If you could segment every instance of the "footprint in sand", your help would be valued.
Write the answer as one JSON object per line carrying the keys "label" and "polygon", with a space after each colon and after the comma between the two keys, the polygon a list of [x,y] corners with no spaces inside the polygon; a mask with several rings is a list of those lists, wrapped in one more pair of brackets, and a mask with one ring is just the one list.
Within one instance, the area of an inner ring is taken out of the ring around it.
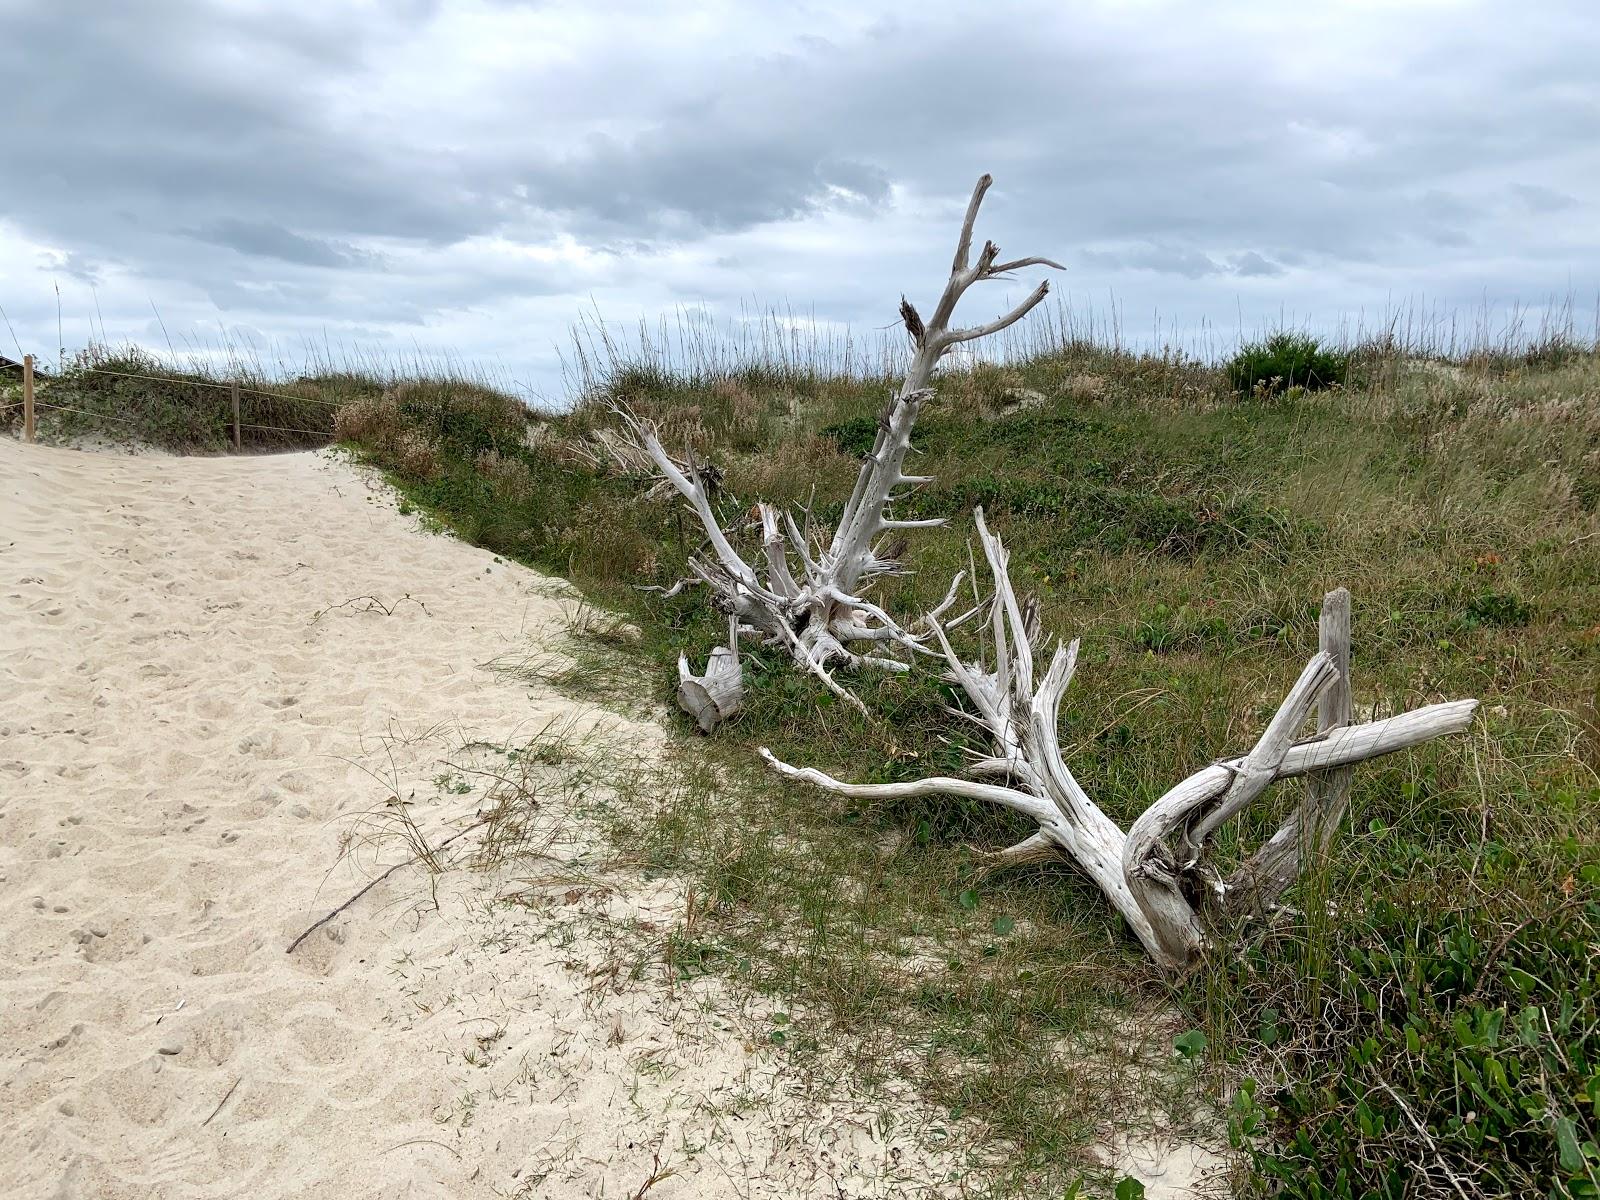
{"label": "footprint in sand", "polygon": [[83,1090],[89,1112],[103,1104],[124,1121],[136,1126],[151,1127],[160,1124],[167,1115],[173,1103],[171,1084],[158,1078],[164,1071],[164,1066],[152,1043],[147,1058],[103,1073],[88,1080]]}
{"label": "footprint in sand", "polygon": [[367,1035],[328,1015],[314,1014],[294,1018],[284,1032],[288,1042],[301,1060],[318,1067],[334,1064],[348,1064],[350,1046]]}
{"label": "footprint in sand", "polygon": [[222,720],[233,716],[237,710],[238,704],[236,700],[227,696],[210,695],[197,697],[190,703],[190,711],[193,715],[208,720]]}

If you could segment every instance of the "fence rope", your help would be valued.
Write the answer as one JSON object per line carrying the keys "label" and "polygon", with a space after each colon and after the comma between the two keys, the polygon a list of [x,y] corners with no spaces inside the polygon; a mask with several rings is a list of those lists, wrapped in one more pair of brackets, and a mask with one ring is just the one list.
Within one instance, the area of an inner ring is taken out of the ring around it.
{"label": "fence rope", "polygon": [[104,413],[99,413],[71,406],[57,404],[36,400],[34,405],[35,409],[49,409],[76,413],[97,419],[111,420],[126,424],[136,424],[137,422],[132,419]]}
{"label": "fence rope", "polygon": [[[211,388],[231,392],[236,384],[197,379],[185,379],[92,367],[78,367],[83,372],[172,384]],[[107,420],[129,425],[140,424],[136,419],[35,399],[35,408],[74,413],[96,420]],[[271,391],[238,384],[240,394],[270,397],[292,402],[314,404],[336,409],[341,406],[340,402]],[[238,428],[269,432],[284,432],[333,439],[337,434],[328,430],[314,430],[295,427],[275,426],[238,422]],[[21,401],[0,405],[0,413],[25,407]]]}
{"label": "fence rope", "polygon": [[[233,384],[195,379],[183,379],[89,367],[77,368],[85,372],[174,384],[213,388],[231,392]],[[339,407],[339,402],[304,396],[299,396],[240,385],[240,392],[298,402],[317,404],[335,408]]]}
{"label": "fence rope", "polygon": [[[140,423],[134,419],[102,413],[71,406],[40,401],[36,401],[34,407],[76,413],[95,419],[110,420],[126,424]],[[332,438],[336,436],[332,431],[322,430],[312,430],[290,427],[269,426],[241,423],[239,428],[275,432],[301,433],[314,436]]]}
{"label": "fence rope", "polygon": [[288,427],[265,426],[241,423],[240,429],[253,429],[269,431],[278,431],[307,434],[320,437],[335,438],[334,432],[325,430],[311,430]]}

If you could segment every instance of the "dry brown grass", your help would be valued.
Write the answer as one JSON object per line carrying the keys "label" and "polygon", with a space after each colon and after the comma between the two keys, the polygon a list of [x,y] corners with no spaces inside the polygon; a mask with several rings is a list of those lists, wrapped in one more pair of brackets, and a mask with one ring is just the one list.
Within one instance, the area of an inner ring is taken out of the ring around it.
{"label": "dry brown grass", "polygon": [[401,434],[394,448],[394,455],[400,468],[416,478],[426,481],[437,477],[441,469],[440,455],[433,443],[413,430]]}
{"label": "dry brown grass", "polygon": [[387,393],[377,396],[361,396],[341,406],[335,413],[335,433],[338,440],[371,446],[385,452],[393,451],[406,425],[393,393]]}
{"label": "dry brown grass", "polygon": [[503,456],[493,448],[480,452],[474,464],[477,472],[491,483],[512,503],[525,503],[533,493],[532,471],[522,459]]}

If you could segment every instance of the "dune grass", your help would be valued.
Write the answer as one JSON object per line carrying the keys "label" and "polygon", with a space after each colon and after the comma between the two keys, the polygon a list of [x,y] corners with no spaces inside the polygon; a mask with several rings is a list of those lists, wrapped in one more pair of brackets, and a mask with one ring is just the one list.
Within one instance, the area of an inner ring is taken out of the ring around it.
{"label": "dune grass", "polygon": [[[752,652],[748,711],[738,725],[695,749],[671,793],[615,817],[615,836],[663,868],[692,872],[704,903],[697,934],[672,948],[682,970],[727,970],[800,999],[806,1012],[783,1039],[844,1049],[860,1073],[899,1072],[1005,1149],[979,1172],[997,1188],[1067,1187],[1085,1168],[1084,1147],[1122,1121],[1184,1122],[1184,1089],[1213,1088],[1256,1188],[1304,1196],[1593,1194],[1600,1081],[1594,975],[1600,889],[1600,533],[1600,359],[1578,347],[1424,360],[1377,348],[1350,355],[1344,388],[1239,396],[1222,368],[1076,343],[1010,366],[981,365],[946,377],[918,432],[918,472],[935,476],[904,515],[949,517],[949,529],[911,535],[905,557],[916,573],[892,579],[877,597],[898,613],[929,606],[968,559],[970,508],[980,502],[1011,548],[1018,585],[1040,596],[1044,628],[1085,640],[1067,716],[1074,769],[1115,818],[1126,823],[1183,774],[1247,744],[1310,651],[1321,594],[1340,583],[1354,592],[1357,706],[1382,712],[1452,697],[1480,696],[1484,713],[1468,741],[1427,747],[1358,773],[1351,820],[1336,854],[1299,889],[1302,914],[1166,991],[1093,890],[1065,867],[985,874],[972,852],[1018,833],[1006,815],[956,800],[867,805],[771,784],[750,765],[753,745],[858,780],[888,780],[959,769],[970,732],[946,710],[954,694],[931,673],[856,681],[872,715],[861,719],[772,653]],[[810,502],[825,523],[845,498],[889,380],[747,364],[684,376],[649,361],[613,363],[570,415],[485,423],[478,397],[459,408],[398,397],[384,434],[358,437],[413,501],[468,539],[565,576],[643,629],[637,684],[667,702],[677,652],[703,657],[724,627],[693,592],[665,601],[635,587],[676,580],[700,536],[675,503],[607,453],[608,404],[620,400],[659,423],[665,440],[725,469],[724,525],[752,537],[751,501]]]}
{"label": "dune grass", "polygon": [[[477,382],[480,374],[453,360],[383,362],[369,356],[318,353],[297,366],[270,364],[241,353],[163,357],[135,345],[116,346],[93,344],[66,358],[53,371],[40,367],[36,380],[38,436],[44,441],[69,440],[89,435],[120,442],[136,442],[179,453],[219,453],[233,451],[231,382],[240,384],[240,448],[244,453],[301,449],[327,445],[335,434],[335,413],[359,401],[376,402],[391,388],[410,379],[449,389],[453,395],[488,393],[504,395],[502,388]],[[22,423],[20,372],[0,373],[0,431],[17,431]]]}
{"label": "dune grass", "polygon": [[[348,393],[334,377],[307,376],[289,379],[269,379],[249,369],[226,372],[195,364],[177,366],[136,348],[113,348],[95,345],[80,351],[53,373],[40,372],[36,387],[38,433],[45,441],[95,435],[118,441],[134,441],[176,452],[219,452],[232,448],[232,401],[229,378],[240,382],[240,445],[245,450],[291,449],[326,444],[333,433],[333,415]],[[20,407],[9,407],[0,418],[9,426],[21,424]],[[363,380],[361,386],[382,386]]]}
{"label": "dune grass", "polygon": [[[969,559],[970,507],[981,503],[1010,548],[1017,587],[1040,597],[1043,628],[1084,642],[1063,732],[1078,779],[1124,825],[1173,783],[1218,756],[1247,747],[1315,645],[1319,598],[1337,584],[1353,593],[1356,707],[1381,712],[1474,695],[1484,703],[1471,736],[1376,762],[1357,774],[1351,814],[1334,853],[1291,894],[1297,913],[1173,986],[1158,980],[1095,890],[1064,866],[986,873],[975,852],[1023,833],[1005,813],[954,799],[866,804],[775,783],[760,770],[753,747],[857,781],[958,772],[973,731],[948,710],[956,695],[932,673],[853,680],[871,715],[860,717],[770,651],[749,652],[748,712],[711,740],[683,739],[676,768],[609,812],[610,833],[648,868],[685,872],[696,882],[696,915],[662,950],[680,973],[717,971],[793,998],[774,1046],[865,1079],[899,1074],[981,1139],[968,1184],[994,1194],[1060,1194],[1085,1176],[1092,1190],[1117,1182],[1089,1156],[1096,1140],[1142,1122],[1234,1141],[1245,1193],[1316,1197],[1600,1195],[1600,1017],[1596,976],[1600,880],[1600,356],[1571,342],[1440,355],[1382,345],[1350,348],[1341,387],[1239,393],[1224,367],[1064,338],[1010,364],[948,372],[919,427],[917,473],[934,476],[900,515],[948,517],[948,528],[907,534],[905,564],[874,597],[898,614],[930,606]],[[351,382],[337,433],[388,472],[409,503],[466,540],[572,580],[591,602],[637,624],[637,639],[607,621],[581,623],[581,649],[561,668],[572,685],[670,704],[677,653],[701,660],[726,627],[693,590],[668,600],[637,588],[677,580],[700,539],[692,520],[613,449],[609,404],[622,401],[659,424],[665,442],[724,469],[723,526],[754,541],[753,500],[810,504],[826,523],[845,500],[891,379],[868,358],[838,375],[813,362],[702,355],[689,371],[661,357],[589,357],[582,400],[567,414],[536,416],[498,390],[449,380]],[[1266,830],[1271,814],[1257,814],[1236,835],[1247,846]]]}

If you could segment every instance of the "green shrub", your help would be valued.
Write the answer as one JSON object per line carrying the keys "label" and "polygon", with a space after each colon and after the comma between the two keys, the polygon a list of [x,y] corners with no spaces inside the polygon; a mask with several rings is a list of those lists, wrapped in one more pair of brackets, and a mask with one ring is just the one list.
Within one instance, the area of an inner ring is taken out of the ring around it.
{"label": "green shrub", "polygon": [[1344,384],[1349,365],[1349,355],[1323,349],[1317,339],[1307,334],[1281,332],[1268,337],[1265,341],[1245,345],[1226,366],[1229,382],[1236,392],[1243,394],[1278,394],[1292,387],[1314,390]]}
{"label": "green shrub", "polygon": [[1466,605],[1463,623],[1470,628],[1486,625],[1508,627],[1526,626],[1532,618],[1533,610],[1529,604],[1514,594],[1487,591],[1475,597]]}
{"label": "green shrub", "polygon": [[821,430],[821,435],[834,441],[841,451],[859,458],[870,454],[875,443],[879,427],[877,419],[871,416],[857,416],[840,423],[828,426]]}
{"label": "green shrub", "polygon": [[[1293,1077],[1272,1091],[1252,1082],[1234,1100],[1231,1132],[1237,1146],[1252,1146],[1254,1169],[1279,1197],[1313,1200],[1399,1200],[1414,1195],[1423,1176],[1437,1189],[1451,1178],[1472,1181],[1472,1196],[1600,1197],[1600,1036],[1595,947],[1600,931],[1600,869],[1590,849],[1549,847],[1547,853],[1566,870],[1564,886],[1546,895],[1538,869],[1511,849],[1492,844],[1482,849],[1480,867],[1495,886],[1494,897],[1450,905],[1395,877],[1368,892],[1363,917],[1345,924],[1315,989],[1306,987],[1305,963],[1259,955],[1246,965],[1245,994],[1275,1007],[1246,1006],[1237,1016],[1246,1037],[1270,1012],[1274,1030],[1292,1038]],[[1421,872],[1441,866],[1437,853],[1385,831],[1399,855],[1412,857]]]}
{"label": "green shrub", "polygon": [[448,379],[424,379],[399,382],[390,391],[406,421],[432,442],[448,449],[452,454],[471,460],[484,451],[520,448],[524,443],[532,414],[520,400],[494,388],[467,381]]}

